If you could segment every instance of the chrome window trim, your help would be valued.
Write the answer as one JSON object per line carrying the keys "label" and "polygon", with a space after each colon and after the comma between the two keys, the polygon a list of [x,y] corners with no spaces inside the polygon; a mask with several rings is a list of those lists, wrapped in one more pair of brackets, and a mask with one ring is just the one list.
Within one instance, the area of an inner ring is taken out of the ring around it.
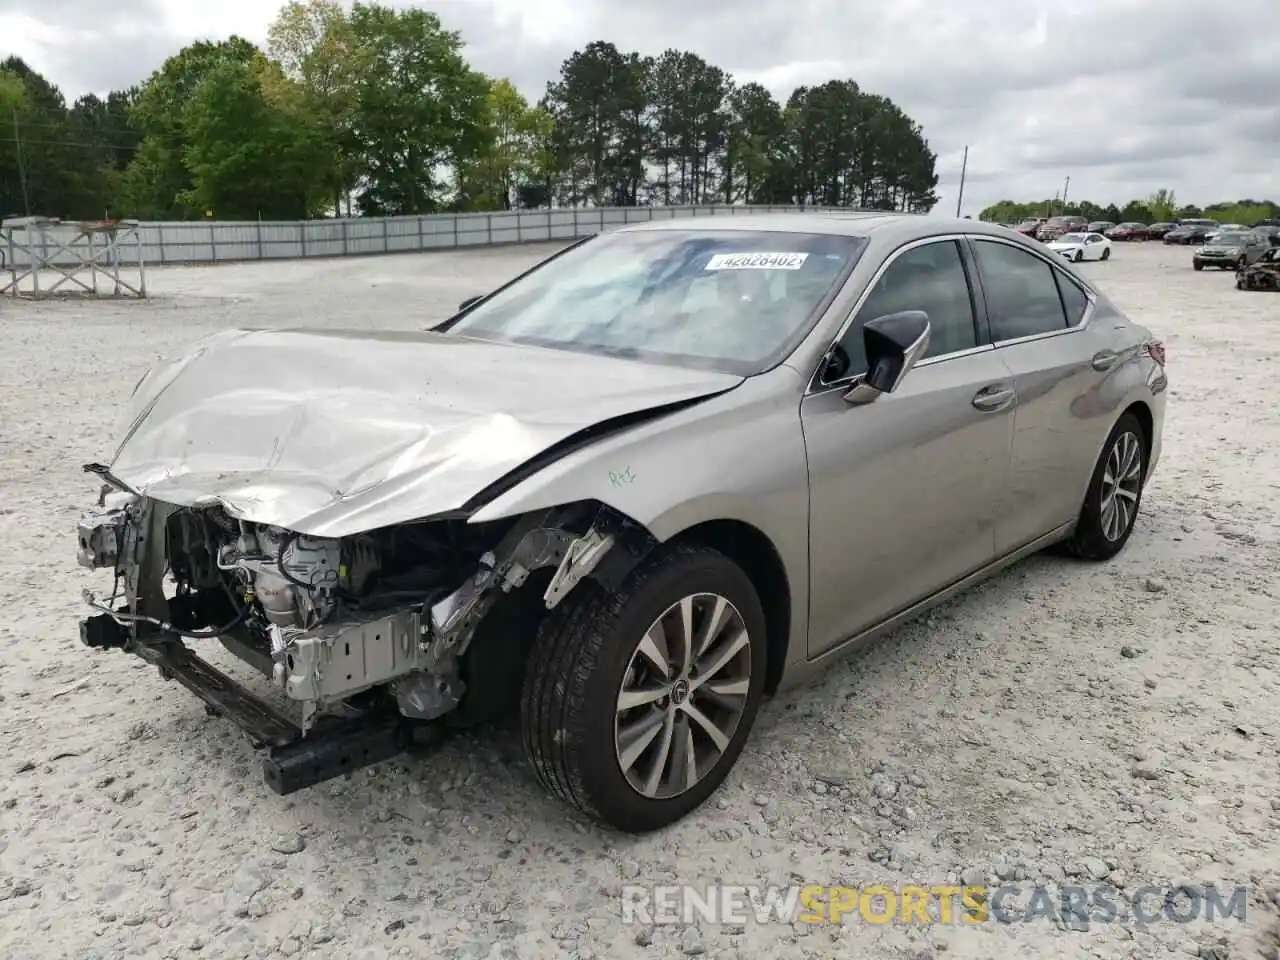
{"label": "chrome window trim", "polygon": [[[971,235],[960,233],[951,233],[920,238],[909,242],[895,249],[884,261],[868,281],[826,349],[811,376],[804,397],[826,393],[836,389],[847,390],[862,380],[866,372],[851,375],[831,383],[822,383],[821,375],[832,350],[840,343],[882,276],[901,256],[922,246],[942,242],[953,242],[962,243]],[[933,356],[917,362],[916,367],[928,366],[938,362],[973,355],[994,349],[994,344],[980,344],[974,347]],[[975,322],[978,320],[975,303]]]}
{"label": "chrome window trim", "polygon": [[[1079,322],[1074,325],[1060,329],[1014,338],[992,341],[992,346],[998,348],[1043,340],[1080,332],[1086,329],[1092,321],[1097,309],[1097,294],[1061,267],[1061,263],[1054,262],[1037,250],[1028,250],[1024,245],[994,236],[971,234],[967,238],[972,241],[981,241],[1002,244],[1022,251],[1048,265],[1055,275],[1060,277],[1071,283],[1085,295],[1087,303],[1085,310]],[[974,252],[975,264],[977,260],[977,251],[975,247]]]}

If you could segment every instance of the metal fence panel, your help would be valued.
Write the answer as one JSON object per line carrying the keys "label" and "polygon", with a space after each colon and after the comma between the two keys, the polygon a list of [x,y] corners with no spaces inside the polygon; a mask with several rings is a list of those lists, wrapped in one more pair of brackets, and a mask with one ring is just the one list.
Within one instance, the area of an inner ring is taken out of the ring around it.
{"label": "metal fence panel", "polygon": [[[286,222],[264,221],[150,222],[138,226],[145,263],[158,265],[362,255],[571,240],[636,223],[685,217],[746,216],[756,214],[823,210],[828,208],[788,206],[700,205],[544,209],[382,218],[350,218]],[[26,266],[21,254],[7,261],[12,268]]]}

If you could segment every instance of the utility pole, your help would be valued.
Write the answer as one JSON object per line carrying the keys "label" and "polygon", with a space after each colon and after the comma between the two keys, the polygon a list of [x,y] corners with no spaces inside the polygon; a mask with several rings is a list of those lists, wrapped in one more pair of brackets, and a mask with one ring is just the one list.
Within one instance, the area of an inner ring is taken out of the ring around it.
{"label": "utility pole", "polygon": [[1065,210],[1066,208],[1068,191],[1071,178],[1067,175],[1062,194],[1063,212],[1065,215]]}
{"label": "utility pole", "polygon": [[24,205],[24,215],[30,218],[31,214],[28,185],[26,179],[19,125],[17,108],[15,107],[12,112],[14,133],[15,150]]}
{"label": "utility pole", "polygon": [[968,147],[966,144],[964,151],[958,196],[957,200],[956,213],[957,219],[961,214],[961,207],[963,196],[967,167],[967,161]]}

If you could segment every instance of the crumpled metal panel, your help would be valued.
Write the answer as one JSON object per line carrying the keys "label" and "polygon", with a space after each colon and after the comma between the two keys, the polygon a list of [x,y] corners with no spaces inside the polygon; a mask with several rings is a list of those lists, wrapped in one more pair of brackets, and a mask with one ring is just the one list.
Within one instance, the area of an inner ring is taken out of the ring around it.
{"label": "crumpled metal panel", "polygon": [[138,386],[128,406],[122,440],[111,464],[112,474],[146,496],[183,507],[220,502],[234,516],[319,537],[340,537],[453,510],[523,462],[583,429],[618,416],[718,393],[741,384],[742,377],[431,333],[234,330],[202,340],[188,354],[154,369]]}

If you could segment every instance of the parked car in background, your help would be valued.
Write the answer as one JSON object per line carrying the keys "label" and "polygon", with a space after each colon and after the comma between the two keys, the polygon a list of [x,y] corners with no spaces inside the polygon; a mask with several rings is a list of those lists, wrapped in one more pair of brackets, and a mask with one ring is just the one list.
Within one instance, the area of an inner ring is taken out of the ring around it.
{"label": "parked car in background", "polygon": [[1086,260],[1108,260],[1111,254],[1111,241],[1098,232],[1066,233],[1056,240],[1047,243],[1046,247],[1077,263]]}
{"label": "parked car in background", "polygon": [[1142,241],[1148,239],[1147,225],[1137,222],[1123,222],[1116,226],[1105,235],[1111,240],[1121,242],[1130,241]]}
{"label": "parked car in background", "polygon": [[1087,228],[1088,232],[1106,235],[1112,229],[1117,225],[1109,221],[1095,221],[1088,224]]}
{"label": "parked car in background", "polygon": [[1213,239],[1195,251],[1193,257],[1193,268],[1198,271],[1210,266],[1226,269],[1236,269],[1244,267],[1257,261],[1270,247],[1269,242],[1255,230],[1247,230],[1241,231],[1222,231],[1217,233]]}
{"label": "parked car in background", "polygon": [[1236,270],[1236,288],[1243,290],[1262,290],[1280,292],[1280,246],[1270,246],[1254,264]]}
{"label": "parked car in background", "polygon": [[1060,216],[1050,218],[1037,229],[1035,238],[1042,242],[1050,242],[1057,239],[1066,233],[1081,232],[1088,232],[1088,221],[1082,217],[1074,216]]}
{"label": "parked car in background", "polygon": [[1261,225],[1254,228],[1255,232],[1264,237],[1268,242],[1271,247],[1280,246],[1280,225]]}
{"label": "parked car in background", "polygon": [[[268,750],[267,783],[286,794],[398,755],[404,747],[517,710],[531,769],[550,793],[613,829],[644,833],[673,823],[706,803],[738,761],[765,696],[830,673],[833,661],[1024,558],[1056,545],[1083,561],[1107,562],[1126,548],[1161,450],[1168,386],[1165,346],[1060,257],[991,223],[938,217],[786,215],[668,220],[624,226],[561,250],[512,280],[497,276],[432,330],[222,330],[147,374],[126,402],[122,437],[99,437],[110,461],[85,466],[100,488],[71,545],[83,567],[120,577],[112,597],[81,596],[94,612],[79,624],[83,645],[156,667]],[[286,711],[206,663],[203,651],[225,645],[294,709]],[[175,777],[205,760],[195,742],[172,762]],[[131,694],[150,700],[160,691],[133,673]]]}
{"label": "parked car in background", "polygon": [[1183,221],[1174,229],[1165,234],[1163,241],[1170,244],[1180,244],[1189,245],[1199,243],[1204,243],[1210,234],[1219,230],[1221,226],[1217,221],[1201,219],[1189,219]]}
{"label": "parked car in background", "polygon": [[1039,228],[1045,221],[1045,218],[1028,218],[1013,228],[1015,231],[1028,237],[1034,239]]}
{"label": "parked car in background", "polygon": [[1280,228],[1280,219],[1276,218],[1267,218],[1254,223],[1252,228],[1257,229],[1261,227],[1271,227]]}
{"label": "parked car in background", "polygon": [[1179,225],[1175,222],[1156,222],[1146,227],[1147,239],[1163,239],[1167,234]]}
{"label": "parked car in background", "polygon": [[1231,223],[1228,224],[1222,224],[1212,230],[1206,237],[1206,243],[1213,242],[1216,237],[1221,233],[1247,231],[1253,229],[1245,224]]}

